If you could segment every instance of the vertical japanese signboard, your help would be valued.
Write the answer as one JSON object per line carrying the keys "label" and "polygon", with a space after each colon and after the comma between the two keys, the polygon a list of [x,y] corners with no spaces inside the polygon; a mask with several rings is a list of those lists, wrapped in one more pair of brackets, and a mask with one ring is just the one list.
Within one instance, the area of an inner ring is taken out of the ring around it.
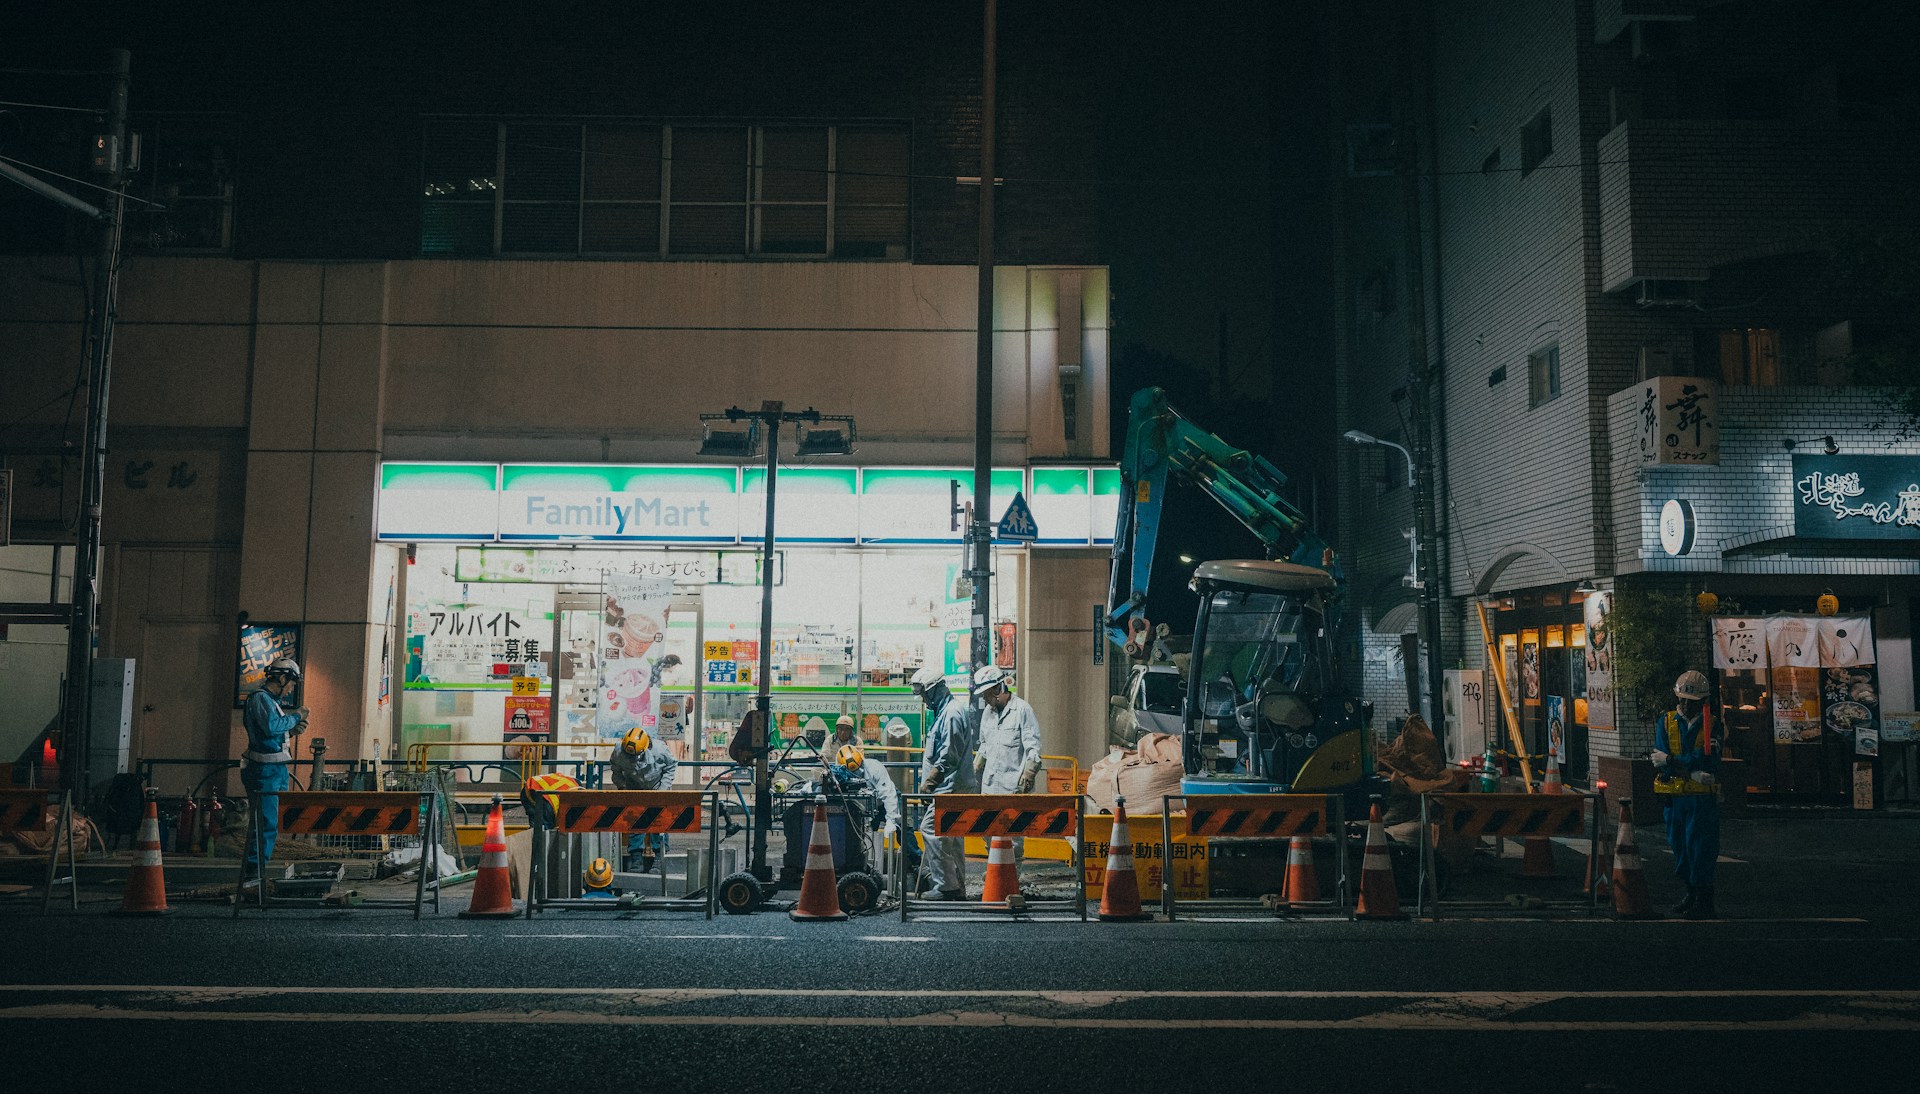
{"label": "vertical japanese signboard", "polygon": [[1716,383],[1704,378],[1662,376],[1639,384],[1636,428],[1640,466],[1719,464]]}
{"label": "vertical japanese signboard", "polygon": [[1613,653],[1610,628],[1607,618],[1610,611],[1610,591],[1588,593],[1583,604],[1585,647],[1582,651],[1585,671],[1586,723],[1590,730],[1604,731],[1615,729],[1614,692],[1612,679]]}

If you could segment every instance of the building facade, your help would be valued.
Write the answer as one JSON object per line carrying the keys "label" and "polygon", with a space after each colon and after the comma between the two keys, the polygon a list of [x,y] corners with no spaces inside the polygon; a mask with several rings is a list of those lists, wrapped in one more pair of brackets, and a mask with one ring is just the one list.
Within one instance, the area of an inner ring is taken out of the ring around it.
{"label": "building facade", "polygon": [[[237,707],[250,657],[292,642],[308,671],[304,697],[331,759],[398,754],[406,745],[469,742],[476,760],[498,759],[517,728],[564,747],[596,737],[598,612],[577,607],[616,576],[669,576],[673,592],[647,717],[699,759],[754,687],[763,475],[756,461],[698,456],[704,415],[774,401],[854,419],[854,455],[808,456],[785,436],[775,597],[775,707],[795,733],[853,712],[874,741],[917,724],[901,670],[952,653],[958,534],[949,535],[950,479],[970,495],[977,288],[976,187],[979,113],[979,12],[963,4],[829,20],[766,4],[725,28],[737,49],[672,51],[723,29],[708,18],[607,5],[601,20],[518,41],[508,26],[456,35],[421,60],[416,13],[266,45],[212,74],[167,49],[164,23],[138,13],[75,32],[25,29],[9,56],[123,44],[134,53],[134,127],[145,139],[122,275],[110,406],[100,653],[135,661],[132,756],[214,760],[238,754]],[[1089,655],[1110,527],[1108,283],[1089,194],[1017,181],[1090,176],[1099,121],[1085,65],[1060,63],[1073,28],[1014,14],[1003,22],[995,336],[995,504],[1024,491],[1040,524],[1040,543],[996,551],[996,655],[1016,669],[1057,754],[1092,758],[1104,750],[1106,673]],[[0,259],[0,383],[14,394],[2,446],[16,486],[14,545],[3,549],[6,602],[64,600],[71,571],[79,419],[70,411],[83,308],[72,278],[85,227],[24,192],[6,195],[7,255]],[[23,750],[57,713],[63,627],[14,625],[8,634],[0,754]],[[47,166],[82,148],[59,119],[35,123],[8,153]],[[540,679],[535,703],[511,695],[511,676]]]}
{"label": "building facade", "polygon": [[[1916,229],[1910,194],[1920,156],[1894,50],[1912,17],[1897,4],[1824,11],[1792,4],[1544,1],[1522,5],[1458,2],[1382,6],[1341,20],[1342,104],[1335,144],[1345,182],[1341,321],[1342,421],[1381,436],[1411,432],[1404,397],[1409,330],[1423,339],[1435,368],[1432,457],[1442,485],[1436,505],[1447,612],[1440,658],[1454,670],[1455,749],[1475,755],[1511,708],[1530,753],[1556,748],[1572,776],[1629,786],[1675,671],[1692,666],[1716,676],[1716,709],[1754,792],[1846,801],[1859,778],[1877,782],[1881,800],[1912,794],[1906,712],[1914,709],[1912,619],[1920,562],[1920,528],[1900,523],[1918,446],[1893,393],[1866,384],[1912,345],[1908,241]],[[1351,450],[1344,529],[1374,598],[1363,615],[1368,684],[1384,710],[1408,702],[1395,658],[1412,618],[1402,586],[1410,497],[1380,472],[1381,449]],[[1802,618],[1864,619],[1874,648],[1841,663],[1730,665],[1723,640],[1741,620],[1776,632]],[[1418,147],[1416,224],[1398,161],[1370,175],[1368,154],[1411,133]],[[1409,315],[1407,236],[1416,235],[1423,312]],[[1836,595],[1835,617],[1818,615],[1822,592]],[[1782,669],[1819,670],[1796,683]]]}

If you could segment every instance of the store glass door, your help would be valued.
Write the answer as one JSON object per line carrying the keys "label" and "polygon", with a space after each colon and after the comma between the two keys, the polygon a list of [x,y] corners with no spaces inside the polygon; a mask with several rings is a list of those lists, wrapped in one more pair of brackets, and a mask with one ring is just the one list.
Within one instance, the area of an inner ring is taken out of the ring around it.
{"label": "store glass door", "polygon": [[[557,666],[551,694],[552,755],[569,774],[578,769],[584,783],[595,762],[607,759],[612,740],[601,733],[599,716],[602,705],[617,697],[602,678],[610,641],[604,592],[569,586],[556,592],[553,637]],[[698,724],[703,697],[700,676],[695,671],[704,623],[704,600],[700,586],[676,588],[665,632],[666,654],[657,664],[648,686],[659,690],[656,736],[682,761],[692,755],[689,733]],[[693,780],[695,771],[685,768],[678,781],[685,785]]]}

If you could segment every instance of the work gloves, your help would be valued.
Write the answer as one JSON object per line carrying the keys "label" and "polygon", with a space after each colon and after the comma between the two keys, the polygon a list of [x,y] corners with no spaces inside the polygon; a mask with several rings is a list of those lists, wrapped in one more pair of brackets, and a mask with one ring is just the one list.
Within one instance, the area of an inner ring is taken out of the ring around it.
{"label": "work gloves", "polygon": [[1041,766],[1040,760],[1036,758],[1027,761],[1023,766],[1015,787],[1017,793],[1029,793],[1034,789]]}
{"label": "work gloves", "polygon": [[986,757],[982,754],[976,754],[973,763],[973,768],[976,778],[983,774],[986,764]]}
{"label": "work gloves", "polygon": [[1717,782],[1717,778],[1713,773],[1706,771],[1699,771],[1689,774],[1690,780],[1698,784],[1708,786],[1714,786]]}
{"label": "work gloves", "polygon": [[1649,757],[1654,767],[1658,770],[1664,771],[1668,763],[1670,758],[1668,754],[1657,749],[1650,752]]}

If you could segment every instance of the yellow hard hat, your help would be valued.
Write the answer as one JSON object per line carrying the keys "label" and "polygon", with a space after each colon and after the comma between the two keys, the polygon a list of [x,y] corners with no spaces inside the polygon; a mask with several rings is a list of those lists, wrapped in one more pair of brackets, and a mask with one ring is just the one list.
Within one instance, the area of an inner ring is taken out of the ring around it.
{"label": "yellow hard hat", "polygon": [[836,755],[836,761],[838,765],[850,772],[858,771],[863,767],[865,760],[864,752],[861,748],[854,744],[849,743],[841,746]]}
{"label": "yellow hard hat", "polygon": [[651,745],[651,738],[645,729],[637,726],[628,731],[622,741],[622,749],[630,755],[638,755],[647,751]]}
{"label": "yellow hard hat", "polygon": [[612,885],[614,878],[614,871],[607,859],[601,857],[593,860],[586,869],[583,876],[584,885],[590,889],[605,889]]}

